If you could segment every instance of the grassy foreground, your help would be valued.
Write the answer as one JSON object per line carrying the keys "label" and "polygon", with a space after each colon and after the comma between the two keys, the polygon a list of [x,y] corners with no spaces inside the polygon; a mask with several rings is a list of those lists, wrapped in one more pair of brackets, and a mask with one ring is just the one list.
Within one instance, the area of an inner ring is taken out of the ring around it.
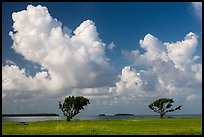
{"label": "grassy foreground", "polygon": [[19,135],[21,134],[30,135],[28,134],[35,135],[42,135],[55,134],[60,135],[64,134],[69,135],[139,135],[176,135],[202,135],[202,118],[171,118],[167,119],[167,118],[162,119],[158,118],[147,118],[143,119],[137,119],[115,120],[86,120],[66,122],[67,121],[53,121],[31,122],[25,122],[29,125],[18,124],[18,122],[2,122],[2,135],[11,134]]}

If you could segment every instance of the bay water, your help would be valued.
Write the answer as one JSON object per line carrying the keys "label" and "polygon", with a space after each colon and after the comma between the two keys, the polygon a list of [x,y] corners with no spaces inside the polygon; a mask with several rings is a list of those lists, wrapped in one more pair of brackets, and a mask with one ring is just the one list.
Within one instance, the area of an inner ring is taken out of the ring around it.
{"label": "bay water", "polygon": [[[105,120],[120,119],[124,119],[141,118],[159,118],[159,115],[115,115],[117,116],[111,115],[100,116],[96,115],[84,115],[80,116],[76,116],[71,120]],[[2,122],[25,122],[40,121],[57,120],[66,120],[66,117],[62,116],[2,116]],[[165,115],[164,118],[187,118],[202,117],[202,114],[184,114],[180,115]]]}

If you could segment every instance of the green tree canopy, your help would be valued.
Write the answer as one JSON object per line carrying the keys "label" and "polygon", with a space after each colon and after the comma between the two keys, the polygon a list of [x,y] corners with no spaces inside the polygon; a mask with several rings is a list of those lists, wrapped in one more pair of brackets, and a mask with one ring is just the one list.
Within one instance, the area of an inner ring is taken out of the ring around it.
{"label": "green tree canopy", "polygon": [[183,106],[179,106],[175,108],[172,107],[172,103],[174,102],[173,99],[167,98],[161,98],[157,100],[156,100],[152,103],[148,105],[149,108],[155,112],[159,113],[160,114],[160,118],[164,118],[162,117],[168,112],[172,112],[176,110],[181,110],[179,109]]}
{"label": "green tree canopy", "polygon": [[59,104],[59,109],[61,109],[63,113],[63,115],[67,117],[67,121],[70,121],[73,117],[79,113],[81,109],[84,109],[84,106],[88,106],[86,105],[91,103],[89,103],[89,99],[85,98],[82,96],[75,97],[73,96],[68,96],[70,97],[66,97],[63,104],[62,105],[60,101]]}

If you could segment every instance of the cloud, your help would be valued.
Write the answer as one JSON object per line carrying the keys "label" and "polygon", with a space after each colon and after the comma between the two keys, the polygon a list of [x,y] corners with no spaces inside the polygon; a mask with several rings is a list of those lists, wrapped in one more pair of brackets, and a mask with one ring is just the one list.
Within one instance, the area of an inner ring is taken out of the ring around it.
{"label": "cloud", "polygon": [[116,47],[114,43],[113,42],[109,44],[108,47],[109,50],[114,50],[112,49]]}
{"label": "cloud", "polygon": [[138,50],[133,50],[129,52],[125,50],[122,50],[122,55],[130,59],[132,58],[134,61],[134,57],[135,59],[140,53],[140,51]]}
{"label": "cloud", "polygon": [[202,98],[202,97],[198,95],[194,94],[187,96],[186,100],[187,98],[187,101],[191,102],[195,102],[203,99]]}
{"label": "cloud", "polygon": [[169,58],[174,62],[175,66],[176,67],[183,70],[188,69],[189,65],[192,64],[193,60],[192,56],[195,51],[197,44],[198,44],[197,35],[191,32],[187,34],[183,41],[179,41],[175,43],[165,43],[163,44],[167,46],[168,54]]}
{"label": "cloud", "polygon": [[197,65],[195,62],[198,57],[194,55],[198,42],[198,38],[196,34],[191,32],[184,37],[184,40],[170,43],[169,42],[165,42],[163,43],[157,39],[157,38],[150,34],[146,35],[142,41],[141,39],[139,43],[141,47],[147,51],[143,54],[139,54],[141,53],[137,52],[133,56],[133,51],[135,52],[135,50],[129,52],[126,51],[125,56],[128,57],[134,57],[135,65],[137,66],[141,65],[145,67],[150,67],[155,68],[156,64],[155,63],[162,65],[162,64],[166,64],[172,67],[172,69],[176,70],[172,72],[179,71],[183,71],[183,73],[188,71],[192,73],[192,69],[188,66]]}
{"label": "cloud", "polygon": [[194,9],[195,14],[201,19],[202,19],[202,2],[192,2],[192,5]]}
{"label": "cloud", "polygon": [[13,92],[17,90],[21,91],[23,95],[24,92],[37,91],[42,91],[48,95],[56,95],[56,96],[68,91],[73,88],[84,88],[109,86],[113,85],[117,77],[116,76],[115,68],[109,64],[108,59],[106,56],[105,51],[106,44],[98,37],[98,33],[94,22],[90,20],[87,20],[81,23],[74,31],[71,37],[71,30],[67,27],[62,25],[62,23],[50,15],[47,8],[40,5],[36,6],[28,5],[26,10],[12,13],[13,25],[13,31],[9,32],[9,34],[13,41],[12,47],[14,51],[24,56],[25,59],[31,62],[39,64],[43,69],[32,77],[25,73],[25,69],[21,68],[17,65],[8,65],[2,66],[2,83],[4,98],[7,94],[7,92]]}
{"label": "cloud", "polygon": [[127,66],[122,69],[122,73],[119,77],[120,80],[117,83],[116,81],[115,87],[111,87],[109,90],[111,91],[109,92],[114,92],[115,95],[119,96],[123,95],[134,96],[135,92],[138,91],[137,89],[141,87],[143,83],[142,79],[141,81],[140,73],[137,73],[133,71],[131,71],[130,66]]}
{"label": "cloud", "polygon": [[201,56],[194,56],[193,61],[195,61],[201,58],[199,57]]}

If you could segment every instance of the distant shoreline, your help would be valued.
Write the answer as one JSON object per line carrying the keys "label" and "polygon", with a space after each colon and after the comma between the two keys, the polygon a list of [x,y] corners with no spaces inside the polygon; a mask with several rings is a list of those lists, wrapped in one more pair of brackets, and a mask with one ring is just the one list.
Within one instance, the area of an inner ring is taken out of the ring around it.
{"label": "distant shoreline", "polygon": [[5,116],[7,117],[10,116],[14,117],[15,116],[60,116],[58,114],[52,113],[38,113],[34,114],[2,114],[2,117],[6,117]]}
{"label": "distant shoreline", "polygon": [[118,114],[114,114],[114,116],[134,116],[134,114],[125,114],[121,113],[123,114],[120,113]]}

